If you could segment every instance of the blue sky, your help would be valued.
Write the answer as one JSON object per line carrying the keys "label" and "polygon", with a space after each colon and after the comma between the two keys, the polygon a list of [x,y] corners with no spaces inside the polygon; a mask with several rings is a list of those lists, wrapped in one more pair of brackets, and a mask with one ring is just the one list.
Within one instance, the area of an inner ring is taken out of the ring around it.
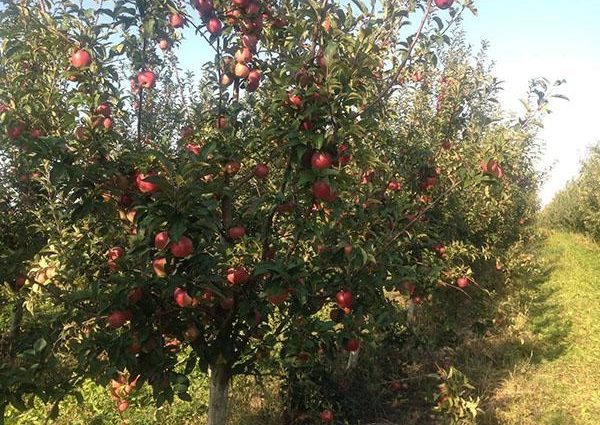
{"label": "blue sky", "polygon": [[587,147],[600,139],[600,47],[597,40],[600,35],[600,0],[476,0],[479,16],[467,16],[464,23],[469,40],[476,45],[482,38],[491,42],[489,55],[496,63],[495,75],[504,81],[503,105],[509,110],[519,110],[518,101],[526,91],[529,78],[544,77],[553,80],[563,78],[567,80],[566,86],[561,87],[561,92],[571,99],[568,103],[557,99],[553,106],[553,113],[547,117],[541,137],[547,146],[539,167],[553,166],[541,193],[542,202],[546,203],[572,177],[578,174],[580,160],[585,157]]}
{"label": "blue sky", "polygon": [[[484,39],[490,42],[489,56],[496,64],[495,75],[505,82],[501,100],[506,109],[519,112],[520,108],[519,100],[525,95],[530,78],[545,77],[551,80],[566,79],[568,85],[561,87],[561,93],[570,98],[569,102],[556,99],[553,108],[553,113],[546,118],[545,127],[540,136],[546,146],[539,168],[553,167],[541,193],[542,202],[547,203],[558,190],[571,178],[577,175],[581,159],[585,157],[587,147],[600,139],[600,108],[596,105],[600,100],[600,47],[597,40],[600,35],[600,0],[476,0],[479,16],[465,15],[464,26],[469,40],[476,47]],[[213,57],[205,42],[194,34],[190,27],[184,30],[184,39],[179,55],[184,69],[198,69],[198,64]]]}

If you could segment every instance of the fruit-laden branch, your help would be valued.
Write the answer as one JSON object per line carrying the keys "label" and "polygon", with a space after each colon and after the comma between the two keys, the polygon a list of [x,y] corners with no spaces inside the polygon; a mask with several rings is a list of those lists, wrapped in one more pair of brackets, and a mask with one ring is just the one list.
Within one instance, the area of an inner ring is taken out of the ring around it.
{"label": "fruit-laden branch", "polygon": [[412,53],[418,42],[423,31],[425,23],[432,11],[433,0],[427,0],[427,6],[416,33],[403,59],[398,68],[384,88],[384,89],[379,92],[372,101],[365,106],[362,110],[355,113],[349,118],[354,119],[364,114],[372,108],[386,96],[389,94],[392,89],[397,83],[397,81],[405,67],[411,57]]}

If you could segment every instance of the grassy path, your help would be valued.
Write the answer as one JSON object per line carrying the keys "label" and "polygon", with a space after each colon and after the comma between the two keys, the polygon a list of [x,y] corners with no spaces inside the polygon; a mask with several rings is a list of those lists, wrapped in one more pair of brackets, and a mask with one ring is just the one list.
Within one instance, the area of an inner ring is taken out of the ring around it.
{"label": "grassy path", "polygon": [[[600,248],[579,236],[555,232],[549,238],[540,255],[548,270],[546,277],[533,285],[533,295],[526,309],[524,322],[519,339],[530,352],[513,363],[513,368],[505,374],[490,401],[488,413],[484,417],[484,423],[510,425],[600,425]],[[524,344],[522,338],[529,338],[530,344]]]}

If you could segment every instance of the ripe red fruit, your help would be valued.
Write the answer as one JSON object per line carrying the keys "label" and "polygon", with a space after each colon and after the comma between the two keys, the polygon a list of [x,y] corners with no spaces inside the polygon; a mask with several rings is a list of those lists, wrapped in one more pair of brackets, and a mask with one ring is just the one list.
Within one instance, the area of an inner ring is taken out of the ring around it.
{"label": "ripe red fruit", "polygon": [[104,116],[105,117],[110,117],[111,113],[111,108],[109,104],[105,102],[102,102],[96,109],[96,114],[99,114]]}
{"label": "ripe red fruit", "polygon": [[403,386],[401,382],[399,381],[392,381],[390,384],[390,390],[394,392],[398,392],[402,390],[403,388]]}
{"label": "ripe red fruit", "polygon": [[288,99],[290,104],[298,108],[302,106],[302,100],[300,96],[296,95],[288,94]]}
{"label": "ripe red fruit", "polygon": [[280,215],[281,214],[291,213],[293,211],[294,207],[294,202],[292,201],[287,201],[283,203],[279,205],[278,204],[277,211]]}
{"label": "ripe red fruit", "polygon": [[150,177],[156,174],[150,173],[146,174],[138,173],[135,180],[138,190],[143,193],[151,193],[157,191],[159,188],[157,184],[151,182],[146,180],[149,176]]}
{"label": "ripe red fruit", "polygon": [[102,126],[107,130],[108,130],[112,129],[113,125],[113,121],[112,118],[108,117],[102,121]]}
{"label": "ripe red fruit", "polygon": [[346,351],[353,352],[357,352],[360,347],[360,342],[356,339],[353,338],[353,339],[348,340],[348,341],[345,346]]}
{"label": "ripe red fruit", "polygon": [[177,305],[182,308],[192,307],[196,305],[195,299],[191,297],[188,293],[186,289],[180,288],[179,287],[175,289],[173,297]]}
{"label": "ripe red fruit", "polygon": [[334,201],[337,195],[333,192],[331,192],[331,188],[327,182],[319,180],[313,184],[312,192],[314,197],[323,201],[330,202]]}
{"label": "ripe red fruit", "polygon": [[437,181],[437,177],[435,176],[429,176],[424,179],[421,183],[421,189],[425,190],[429,190],[431,189],[436,185]]}
{"label": "ripe red fruit", "polygon": [[217,18],[215,17],[211,17],[208,22],[206,26],[209,33],[218,35],[221,33],[222,29],[222,25],[221,21]]}
{"label": "ripe red fruit", "polygon": [[240,171],[241,165],[238,161],[230,161],[225,164],[224,169],[225,173],[228,174],[233,175]]}
{"label": "ripe red fruit", "polygon": [[219,129],[222,129],[227,127],[228,121],[227,123],[227,118],[223,116],[220,116],[217,121],[216,127]]}
{"label": "ripe red fruit", "polygon": [[118,406],[118,408],[119,412],[123,413],[124,412],[128,409],[129,405],[129,402],[126,400],[120,400]]}
{"label": "ripe red fruit", "polygon": [[245,235],[245,228],[242,226],[233,226],[228,230],[228,234],[230,238],[235,240],[240,239]]}
{"label": "ripe red fruit", "polygon": [[254,69],[250,71],[248,75],[247,80],[250,83],[254,83],[258,84],[260,82],[261,78],[261,71],[257,69]]}
{"label": "ripe red fruit", "polygon": [[197,156],[198,154],[199,156],[202,147],[201,146],[201,145],[191,143],[187,143],[189,144],[186,144],[186,150],[192,154]]}
{"label": "ripe red fruit", "polygon": [[301,129],[304,131],[308,131],[312,130],[313,126],[311,122],[307,120],[306,120],[301,123]]}
{"label": "ripe red fruit", "polygon": [[107,322],[109,326],[115,329],[121,327],[128,321],[132,319],[132,312],[128,311],[117,310],[110,313],[107,317]]}
{"label": "ripe red fruit", "polygon": [[394,191],[398,191],[401,189],[401,185],[398,181],[394,180],[388,182],[387,187],[389,190]]}
{"label": "ripe red fruit", "polygon": [[247,34],[242,37],[242,45],[252,51],[255,51],[258,42],[258,38],[254,35],[250,34]]}
{"label": "ripe red fruit", "polygon": [[178,14],[171,14],[169,17],[169,24],[174,28],[179,28],[183,27],[185,21],[184,17]]}
{"label": "ripe red fruit", "polygon": [[252,53],[249,48],[243,48],[238,50],[237,50],[235,54],[235,58],[236,62],[241,63],[247,63],[251,61],[252,59]]}
{"label": "ripe red fruit", "polygon": [[232,77],[230,75],[226,74],[222,74],[220,80],[220,85],[224,87],[226,87],[230,85],[233,81]]}
{"label": "ripe red fruit", "polygon": [[135,304],[139,302],[143,297],[144,293],[143,294],[143,289],[140,287],[133,287],[128,293],[128,300],[131,304]]}
{"label": "ripe red fruit", "polygon": [[341,290],[336,295],[336,302],[338,306],[342,309],[351,308],[353,301],[353,295],[351,291]]}
{"label": "ripe red fruit", "polygon": [[71,58],[70,58],[72,66],[78,69],[87,67],[91,64],[92,60],[90,55],[87,51],[83,49],[79,49],[71,55]]}
{"label": "ripe red fruit", "polygon": [[159,277],[165,277],[167,274],[165,270],[165,266],[167,261],[166,258],[156,258],[158,259],[154,259],[152,263],[155,274]]}
{"label": "ripe red fruit", "polygon": [[189,256],[193,251],[193,243],[191,239],[183,235],[178,241],[172,243],[170,250],[173,256],[177,257],[182,258]]}
{"label": "ripe red fruit", "polygon": [[160,250],[165,248],[168,245],[169,241],[169,235],[167,231],[162,231],[155,235],[154,242],[155,248]]}
{"label": "ripe red fruit", "polygon": [[311,158],[311,164],[313,168],[319,170],[323,170],[329,168],[332,164],[332,156],[328,153],[319,152],[315,152]]}
{"label": "ripe red fruit", "polygon": [[235,67],[234,68],[234,75],[239,78],[247,78],[250,72],[250,70],[248,66],[242,63],[236,63]]}
{"label": "ripe red fruit", "polygon": [[26,276],[21,274],[20,276],[19,274],[15,280],[15,287],[17,290],[21,288],[25,285],[27,278]]}
{"label": "ripe red fruit", "polygon": [[258,178],[262,179],[266,178],[269,172],[269,167],[265,164],[257,164],[254,170],[254,175]]}
{"label": "ripe red fruit", "polygon": [[283,303],[288,299],[290,294],[288,290],[286,290],[279,294],[272,294],[268,296],[268,301],[274,305],[279,305]]}
{"label": "ripe red fruit", "polygon": [[227,270],[227,278],[228,282],[232,285],[239,285],[244,284],[248,282],[250,278],[250,276],[246,269],[242,266],[235,268],[231,268]]}
{"label": "ripe red fruit", "polygon": [[161,50],[165,51],[169,48],[169,44],[168,40],[164,39],[161,39],[158,44],[158,46]]}
{"label": "ripe red fruit", "polygon": [[143,88],[149,89],[154,87],[155,85],[156,80],[156,76],[154,72],[150,70],[143,70],[145,71],[141,71],[138,75],[137,78],[139,85]]}
{"label": "ripe red fruit", "polygon": [[205,17],[211,14],[211,13],[213,9],[213,4],[212,0],[195,0],[195,7],[199,12],[201,16]]}
{"label": "ripe red fruit", "polygon": [[468,278],[464,277],[461,277],[456,280],[456,283],[459,288],[464,288],[468,286],[469,285],[469,281]]}
{"label": "ripe red fruit", "polygon": [[446,250],[446,246],[442,244],[437,244],[433,246],[433,250],[438,254],[441,255],[445,254]]}
{"label": "ripe red fruit", "polygon": [[200,332],[198,328],[193,324],[192,324],[187,327],[183,334],[185,340],[189,342],[192,342],[196,340],[200,334]]}
{"label": "ripe red fruit", "polygon": [[331,410],[325,409],[327,410],[323,410],[320,414],[320,418],[323,423],[332,423],[334,418],[334,416]]}
{"label": "ripe red fruit", "polygon": [[244,8],[248,4],[250,0],[232,0],[232,4],[233,3],[241,8]]}
{"label": "ripe red fruit", "polygon": [[15,140],[19,138],[22,134],[26,126],[22,123],[17,123],[7,128],[7,135],[10,139]]}
{"label": "ripe red fruit", "polygon": [[121,258],[122,258],[125,252],[123,248],[121,247],[114,247],[110,248],[107,255],[110,261],[117,261]]}
{"label": "ripe red fruit", "polygon": [[250,2],[246,5],[245,10],[246,14],[249,15],[256,15],[260,12],[260,8],[258,4],[255,2]]}
{"label": "ripe red fruit", "polygon": [[435,0],[435,3],[438,8],[443,9],[447,9],[451,7],[454,2],[454,0]]}

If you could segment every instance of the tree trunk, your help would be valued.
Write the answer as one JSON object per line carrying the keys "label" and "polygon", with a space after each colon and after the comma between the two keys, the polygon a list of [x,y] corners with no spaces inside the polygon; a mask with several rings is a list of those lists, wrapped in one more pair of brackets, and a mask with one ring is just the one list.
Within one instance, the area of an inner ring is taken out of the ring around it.
{"label": "tree trunk", "polygon": [[224,363],[220,363],[210,367],[210,384],[209,397],[208,420],[208,425],[225,425],[226,423],[228,411],[228,394],[230,379],[231,379],[229,367]]}

